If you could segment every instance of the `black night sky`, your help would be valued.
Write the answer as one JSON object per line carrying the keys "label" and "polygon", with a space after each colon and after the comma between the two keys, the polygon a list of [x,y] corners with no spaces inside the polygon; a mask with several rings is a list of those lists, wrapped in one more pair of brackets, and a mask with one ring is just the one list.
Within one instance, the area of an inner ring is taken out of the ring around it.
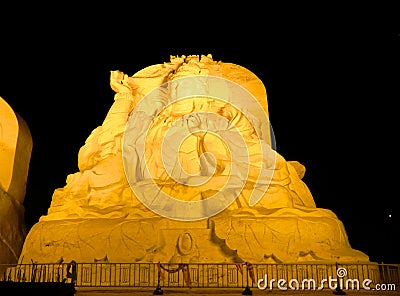
{"label": "black night sky", "polygon": [[344,224],[352,247],[366,253],[373,262],[400,263],[400,255],[395,241],[399,236],[400,217],[398,158],[398,115],[394,104],[399,101],[400,31],[390,26],[377,28],[359,25],[338,27],[324,23],[276,29],[261,29],[251,34],[229,26],[216,30],[209,28],[190,30],[186,33],[169,30],[140,34],[140,27],[134,25],[116,30],[115,23],[108,30],[89,24],[78,29],[63,27],[50,28],[44,24],[29,24],[20,30],[15,28],[2,34],[0,45],[0,95],[27,123],[34,139],[25,202],[26,213],[25,218],[28,229],[47,213],[53,191],[64,186],[68,174],[77,172],[77,153],[92,130],[101,124],[113,100],[114,93],[109,86],[110,70],[119,70],[131,75],[145,67],[169,61],[170,55],[212,54],[214,60],[239,64],[254,72],[266,85],[270,118],[276,137],[277,151],[288,160],[297,160],[306,166],[304,181],[310,189],[318,207],[331,209]]}

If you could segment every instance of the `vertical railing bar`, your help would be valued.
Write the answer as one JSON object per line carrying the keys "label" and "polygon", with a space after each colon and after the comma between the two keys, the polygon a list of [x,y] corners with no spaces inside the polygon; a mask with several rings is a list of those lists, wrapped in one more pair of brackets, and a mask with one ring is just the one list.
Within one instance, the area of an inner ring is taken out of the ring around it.
{"label": "vertical railing bar", "polygon": [[136,277],[137,279],[136,272],[136,268],[137,264],[133,264],[133,284],[134,288],[136,285]]}
{"label": "vertical railing bar", "polygon": [[139,287],[141,287],[141,283],[142,283],[141,279],[141,275],[142,269],[141,263],[139,263],[138,268],[139,268],[138,271],[138,279]]}
{"label": "vertical railing bar", "polygon": [[157,286],[156,281],[156,277],[157,277],[155,273],[156,267],[155,269],[155,265],[153,262],[149,267],[149,286],[151,287],[155,287]]}
{"label": "vertical railing bar", "polygon": [[204,288],[205,287],[206,287],[205,279],[206,273],[206,265],[203,263],[199,265],[199,270],[200,274],[199,277],[200,287]]}
{"label": "vertical railing bar", "polygon": [[216,269],[216,277],[217,287],[220,287],[220,283],[219,281],[220,275],[219,268],[219,264],[217,264]]}
{"label": "vertical railing bar", "polygon": [[[117,265],[118,267],[119,263],[114,263],[114,272],[113,270],[114,279],[112,278],[110,278],[110,286],[116,286],[120,287],[120,283],[118,280],[118,286],[117,283]],[[112,284],[113,282],[114,284],[114,285]]]}
{"label": "vertical railing bar", "polygon": [[131,265],[133,264],[129,263],[128,268],[129,266],[128,271],[128,282],[130,286],[131,283]]}
{"label": "vertical railing bar", "polygon": [[98,269],[98,265],[100,264],[96,263],[95,262],[95,266],[94,264],[96,272],[95,275],[96,280],[95,281],[95,287],[98,287],[99,285],[98,275],[99,275]]}
{"label": "vertical railing bar", "polygon": [[118,284],[119,282],[118,286],[120,287],[122,286],[122,282],[121,278],[122,280],[121,274],[123,265],[122,264],[124,263],[118,263],[119,269],[119,273],[117,270],[115,271],[116,275],[116,277],[115,281],[117,282],[117,274],[118,276]]}

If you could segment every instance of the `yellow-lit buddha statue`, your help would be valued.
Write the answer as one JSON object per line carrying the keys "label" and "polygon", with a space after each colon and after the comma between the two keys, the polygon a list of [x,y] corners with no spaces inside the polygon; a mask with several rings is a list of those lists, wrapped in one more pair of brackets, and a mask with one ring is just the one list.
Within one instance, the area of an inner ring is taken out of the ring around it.
{"label": "yellow-lit buddha statue", "polygon": [[169,62],[150,66],[130,76],[120,71],[111,71],[110,82],[112,89],[116,92],[113,103],[103,123],[92,131],[78,154],[79,172],[68,175],[65,186],[55,190],[48,213],[31,229],[23,249],[24,260],[51,261],[62,257],[77,261],[89,261],[106,256],[110,261],[121,262],[285,262],[315,261],[320,262],[368,262],[368,256],[351,248],[343,225],[332,211],[316,207],[312,194],[302,179],[306,168],[297,161],[288,161],[273,148],[265,86],[256,75],[242,66],[213,60],[211,55],[195,56],[172,56]]}

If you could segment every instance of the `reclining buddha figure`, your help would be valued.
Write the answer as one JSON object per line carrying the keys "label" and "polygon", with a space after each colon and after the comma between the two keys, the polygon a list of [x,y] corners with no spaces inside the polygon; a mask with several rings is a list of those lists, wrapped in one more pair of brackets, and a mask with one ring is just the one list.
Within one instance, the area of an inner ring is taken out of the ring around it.
{"label": "reclining buddha figure", "polygon": [[271,126],[269,121],[266,90],[261,80],[253,73],[242,66],[213,60],[211,55],[172,56],[169,62],[149,66],[130,76],[119,70],[111,71],[110,84],[115,93],[114,101],[103,123],[92,131],[78,154],[78,172],[68,175],[65,186],[54,191],[49,211],[29,232],[22,254],[27,261],[34,257],[39,261],[55,260],[61,256],[78,261],[86,261],[105,257],[114,262],[250,262],[254,263],[315,261],[322,262],[369,262],[368,256],[351,248],[344,226],[332,211],[316,207],[312,194],[302,179],[306,168],[297,161],[288,161],[276,151]]}

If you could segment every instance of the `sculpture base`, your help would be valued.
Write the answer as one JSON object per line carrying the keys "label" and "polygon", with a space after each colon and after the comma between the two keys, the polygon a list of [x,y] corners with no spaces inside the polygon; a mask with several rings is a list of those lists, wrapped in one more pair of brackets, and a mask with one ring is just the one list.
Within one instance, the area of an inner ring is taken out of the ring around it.
{"label": "sculpture base", "polygon": [[123,218],[107,219],[103,218],[52,220],[41,221],[34,225],[27,235],[19,263],[55,263],[62,259],[66,262],[73,260],[77,262],[144,262],[199,263],[236,263],[241,262],[262,263],[294,263],[299,262],[328,263],[337,262],[368,263],[369,259],[367,255],[350,247],[342,224],[330,210],[316,209],[306,211],[290,208],[273,210],[264,213],[247,211],[234,212],[223,214],[201,221],[176,221],[160,217],[131,219]]}

